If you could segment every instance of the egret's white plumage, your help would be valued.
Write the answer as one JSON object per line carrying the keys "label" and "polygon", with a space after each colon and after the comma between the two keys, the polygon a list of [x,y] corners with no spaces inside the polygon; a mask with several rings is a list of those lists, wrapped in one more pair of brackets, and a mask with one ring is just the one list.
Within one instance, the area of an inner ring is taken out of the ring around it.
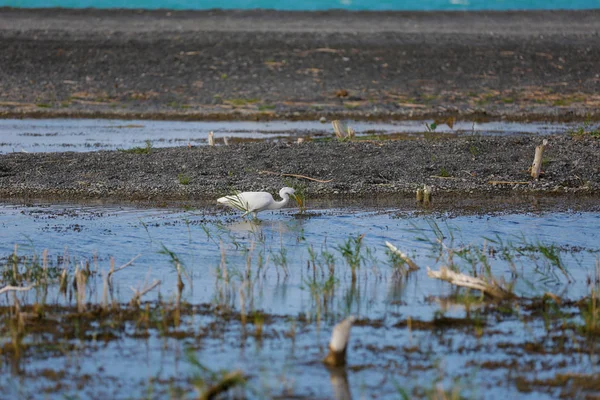
{"label": "egret's white plumage", "polygon": [[278,192],[282,200],[276,201],[270,193],[264,192],[244,192],[234,195],[225,196],[217,199],[218,203],[237,209],[244,212],[243,217],[249,213],[253,213],[254,217],[256,218],[258,212],[265,210],[274,210],[284,208],[288,203],[291,195],[293,198],[295,192],[293,188],[285,187]]}

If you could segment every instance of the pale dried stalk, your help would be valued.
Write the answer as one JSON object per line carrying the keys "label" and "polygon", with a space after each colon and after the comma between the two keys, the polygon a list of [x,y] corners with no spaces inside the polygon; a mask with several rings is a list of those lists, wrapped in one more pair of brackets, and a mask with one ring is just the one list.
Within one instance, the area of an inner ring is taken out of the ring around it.
{"label": "pale dried stalk", "polygon": [[321,183],[328,183],[333,181],[333,179],[325,180],[318,179],[298,174],[279,173],[271,171],[263,170],[258,172],[260,173],[258,174],[269,174],[282,176],[287,177],[294,177],[298,178],[305,179]]}
{"label": "pale dried stalk", "polygon": [[211,130],[208,135],[208,142],[209,146],[213,146],[215,145],[214,134]]}
{"label": "pale dried stalk", "polygon": [[108,277],[105,271],[103,271],[103,285],[102,304],[102,308],[105,310],[109,309],[108,308]]}
{"label": "pale dried stalk", "polygon": [[332,120],[332,125],[337,138],[341,138],[340,139],[344,138],[345,135],[344,135],[342,127],[340,121],[336,120],[334,120],[333,122]]}
{"label": "pale dried stalk", "polygon": [[131,265],[135,260],[141,256],[141,254],[138,254],[138,255],[131,259],[130,261],[115,269],[114,266],[114,260],[115,259],[111,258],[111,268],[108,274],[108,279],[110,279],[113,273],[115,273]]}
{"label": "pale dried stalk", "polygon": [[389,248],[391,252],[397,255],[409,266],[409,270],[412,271],[420,269],[418,265],[404,253],[398,249],[393,245],[390,242],[386,241],[385,243],[388,248]]}
{"label": "pale dried stalk", "polygon": [[221,239],[220,243],[221,261],[220,266],[222,274],[223,280],[227,283],[229,283],[228,270],[227,271],[226,256],[225,249],[222,241]]}
{"label": "pale dried stalk", "polygon": [[536,147],[534,160],[531,169],[531,176],[538,181],[542,166],[542,161],[543,153],[545,148],[548,144],[548,140],[544,138],[542,145]]}
{"label": "pale dried stalk", "polygon": [[329,352],[323,361],[327,365],[335,367],[346,365],[346,357],[351,328],[356,319],[354,316],[350,316],[335,326],[333,330],[329,346]]}
{"label": "pale dried stalk", "polygon": [[339,120],[334,120],[333,122],[332,120],[332,125],[337,138],[342,139],[349,138],[347,139],[352,139],[355,137],[355,133],[354,129],[348,126],[344,126]]}
{"label": "pale dried stalk", "polygon": [[[84,312],[86,309],[85,301],[86,297],[87,277],[83,270],[76,267],[75,273],[75,277],[77,288],[77,295],[76,295],[78,311],[80,313]],[[83,269],[83,264],[82,267]]]}
{"label": "pale dried stalk", "polygon": [[10,286],[6,286],[1,289],[0,290],[0,295],[7,292],[14,291],[28,291],[32,289],[36,285],[32,285],[24,287]]}
{"label": "pale dried stalk", "polygon": [[513,294],[495,282],[489,282],[480,278],[477,278],[452,271],[448,267],[442,266],[439,271],[434,271],[428,268],[426,273],[430,277],[446,281],[454,285],[479,290],[497,299],[504,299],[514,297]]}
{"label": "pale dried stalk", "polygon": [[431,202],[432,196],[432,188],[431,186],[425,185],[423,189],[423,200],[424,204],[428,204]]}
{"label": "pale dried stalk", "polygon": [[140,305],[140,301],[142,296],[143,296],[159,285],[160,285],[161,281],[159,280],[155,280],[149,287],[145,288],[140,291],[132,287],[129,288],[134,292],[134,295],[130,302],[132,305],[135,304]]}
{"label": "pale dried stalk", "polygon": [[424,198],[424,190],[421,188],[420,188],[416,190],[416,201],[419,202],[423,202]]}

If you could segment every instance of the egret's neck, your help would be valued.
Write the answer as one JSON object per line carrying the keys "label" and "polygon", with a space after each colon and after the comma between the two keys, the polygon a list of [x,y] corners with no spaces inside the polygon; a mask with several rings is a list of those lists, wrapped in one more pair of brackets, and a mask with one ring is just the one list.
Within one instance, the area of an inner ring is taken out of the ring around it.
{"label": "egret's neck", "polygon": [[289,194],[285,193],[282,197],[282,200],[273,202],[270,206],[269,209],[275,210],[276,209],[280,209],[284,207],[288,204],[289,200],[290,199]]}

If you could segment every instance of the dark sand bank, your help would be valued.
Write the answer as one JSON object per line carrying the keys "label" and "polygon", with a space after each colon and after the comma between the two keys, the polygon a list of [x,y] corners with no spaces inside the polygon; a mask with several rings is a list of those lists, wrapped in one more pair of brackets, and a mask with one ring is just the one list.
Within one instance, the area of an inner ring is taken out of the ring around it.
{"label": "dark sand bank", "polygon": [[430,118],[451,115],[464,119],[506,118],[516,120],[582,120],[587,117],[600,119],[600,11],[377,13],[362,12],[186,11],[67,10],[21,10],[0,8],[0,115],[4,117],[46,117],[50,116],[195,119],[266,119],[371,118],[375,119]]}
{"label": "dark sand bank", "polygon": [[[237,190],[267,190],[275,192],[285,185],[304,185],[308,199],[393,197],[397,199],[414,199],[415,190],[425,184],[433,186],[435,199],[465,199],[519,195],[563,196],[577,203],[586,196],[597,197],[600,192],[600,140],[550,135],[543,163],[544,176],[538,181],[533,181],[527,170],[532,161],[535,147],[542,140],[538,137],[480,137],[449,139],[426,139],[409,141],[333,142],[309,142],[300,144],[262,143],[211,147],[156,149],[147,154],[102,151],[90,153],[42,153],[34,154],[14,153],[0,156],[0,197],[6,199],[41,198],[63,200],[97,199],[158,202],[208,200],[212,202],[221,195]],[[263,171],[304,175],[322,180],[332,180],[324,183],[288,178]],[[494,184],[493,180],[507,182]]]}

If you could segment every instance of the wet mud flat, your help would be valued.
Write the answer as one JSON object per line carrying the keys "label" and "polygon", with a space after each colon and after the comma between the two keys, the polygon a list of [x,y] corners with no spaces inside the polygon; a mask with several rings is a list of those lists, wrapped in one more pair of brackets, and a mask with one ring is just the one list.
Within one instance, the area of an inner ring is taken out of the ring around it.
{"label": "wet mud flat", "polygon": [[[518,137],[486,137],[446,138],[433,135],[417,140],[398,141],[384,140],[367,140],[345,141],[332,140],[297,143],[249,143],[229,146],[179,147],[164,149],[136,148],[125,151],[102,151],[84,154],[71,152],[34,154],[14,153],[0,155],[0,196],[4,198],[43,198],[59,200],[127,200],[176,201],[213,200],[219,196],[237,191],[267,190],[275,193],[283,186],[294,186],[303,192],[307,200],[325,198],[372,198],[376,196],[395,196],[399,199],[414,198],[416,190],[426,184],[433,187],[434,197],[481,198],[516,194],[561,195],[576,199],[583,196],[597,196],[600,188],[600,172],[598,162],[600,141],[588,135],[554,135],[545,137],[549,142],[542,161],[543,174],[539,180],[532,179],[529,172],[536,146],[541,144],[542,139],[534,136]],[[320,181],[297,178],[294,174],[312,178]]]}
{"label": "wet mud flat", "polygon": [[598,119],[600,79],[597,66],[600,62],[600,50],[597,45],[600,28],[599,10],[506,12],[313,12],[237,11],[27,10],[3,8],[0,13],[0,115],[7,117],[72,117],[211,120],[220,119],[293,119],[316,120],[320,118],[384,119],[431,118],[454,115],[464,119],[561,120]]}

